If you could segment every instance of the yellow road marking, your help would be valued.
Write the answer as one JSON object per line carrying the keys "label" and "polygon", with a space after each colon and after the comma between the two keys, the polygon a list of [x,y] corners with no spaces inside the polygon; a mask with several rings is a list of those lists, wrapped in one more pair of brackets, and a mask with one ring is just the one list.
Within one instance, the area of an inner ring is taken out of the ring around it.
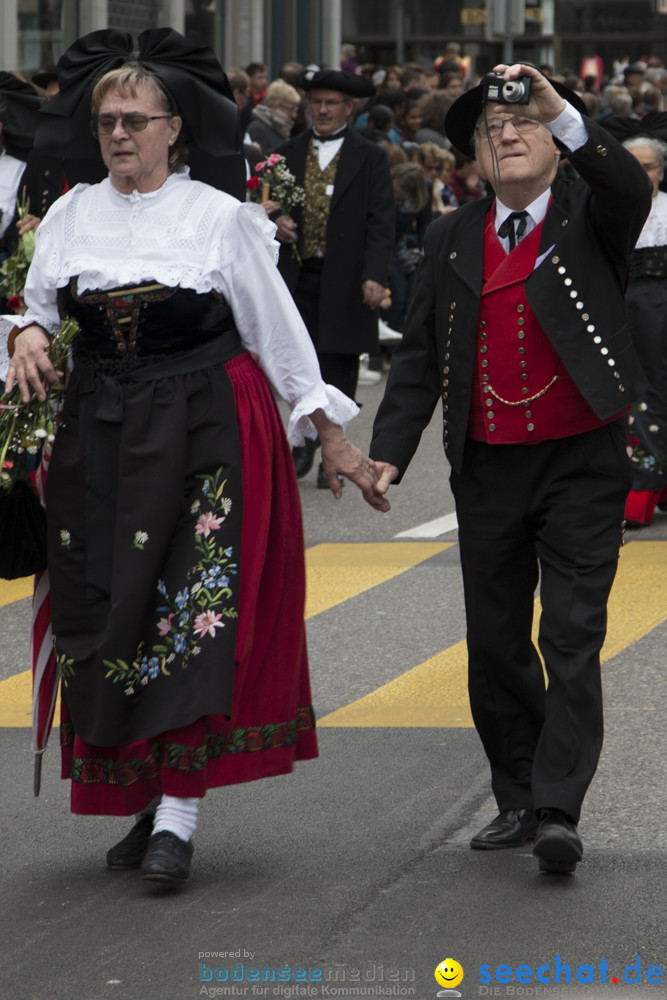
{"label": "yellow road marking", "polygon": [[[459,642],[356,701],[325,716],[318,724],[323,727],[473,727],[467,696],[467,663],[465,642]],[[610,659],[646,634],[667,618],[667,542],[633,542],[623,548],[616,579],[610,596],[607,638],[602,653],[602,662]],[[533,636],[536,642],[540,610],[540,603],[536,601]]]}
{"label": "yellow road marking", "polygon": [[29,577],[16,580],[0,580],[0,606],[4,606],[33,595],[33,577]]}
{"label": "yellow road marking", "polygon": [[[467,662],[465,642],[461,641],[420,664],[362,698],[327,715],[318,724],[324,727],[472,727],[467,694]],[[404,572],[455,543],[390,542],[316,546],[306,552],[308,583],[306,615],[312,617]],[[602,655],[603,662],[612,658],[667,619],[667,542],[640,542],[631,543],[624,547],[609,605],[609,620],[607,638]],[[31,674],[26,671],[0,682],[0,727],[25,727],[31,725]],[[18,581],[0,581],[0,605],[32,595],[32,578]],[[533,636],[536,640],[540,606],[536,600]]]}
{"label": "yellow road marking", "polygon": [[[307,586],[306,617],[312,617],[395,577],[454,544],[450,543],[390,543],[324,544],[306,550]],[[0,727],[20,727],[31,726],[31,672],[28,670],[0,682]],[[32,578],[11,584],[6,582],[8,598],[3,601],[3,587],[0,581],[0,603],[7,603],[32,594]],[[55,718],[59,718],[59,698]]]}
{"label": "yellow road marking", "polygon": [[307,589],[305,617],[310,618],[397,576],[453,545],[454,543],[391,542],[379,543],[322,544],[306,549]]}
{"label": "yellow road marking", "polygon": [[[27,670],[0,682],[0,727],[30,727],[32,710],[31,671]],[[5,606],[32,596],[33,590],[33,576],[12,581],[0,580],[0,606]],[[26,636],[25,658],[28,659],[28,636]]]}

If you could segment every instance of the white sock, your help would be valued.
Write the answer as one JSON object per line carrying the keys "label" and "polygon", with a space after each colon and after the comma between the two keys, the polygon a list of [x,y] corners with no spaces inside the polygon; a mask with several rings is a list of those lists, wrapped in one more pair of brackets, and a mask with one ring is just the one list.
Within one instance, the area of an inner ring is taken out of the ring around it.
{"label": "white sock", "polygon": [[141,812],[135,814],[135,821],[138,822],[146,816],[154,817],[157,807],[159,804],[161,799],[161,795],[156,795]]}
{"label": "white sock", "polygon": [[156,811],[153,829],[153,835],[165,830],[173,833],[185,842],[189,841],[196,829],[200,798],[187,798],[175,797],[163,794]]}

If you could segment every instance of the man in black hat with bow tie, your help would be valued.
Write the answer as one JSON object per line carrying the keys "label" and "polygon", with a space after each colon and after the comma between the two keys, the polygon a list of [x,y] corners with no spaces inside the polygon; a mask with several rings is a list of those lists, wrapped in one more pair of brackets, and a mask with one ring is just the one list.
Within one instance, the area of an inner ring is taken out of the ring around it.
{"label": "man in black hat with bow tie", "polygon": [[[366,78],[338,70],[307,71],[300,85],[307,91],[313,126],[276,149],[285,158],[287,165],[307,194],[305,204],[293,211],[293,219],[278,219],[278,237],[283,243],[279,265],[315,345],[324,379],[353,399],[356,391],[360,353],[377,352],[377,309],[384,295],[394,241],[395,201],[386,153],[346,126],[356,98],[372,96],[375,89]],[[310,470],[317,442],[309,440],[305,447],[293,450],[297,475],[302,476]],[[329,485],[321,468],[317,486]],[[294,245],[298,250],[299,258],[291,251]]]}
{"label": "man in black hat with bow tie", "polygon": [[[466,607],[470,701],[474,720],[488,758],[499,815],[470,841],[473,848],[490,850],[521,846],[532,839],[542,872],[572,873],[584,853],[577,828],[583,797],[596,769],[602,742],[600,651],[605,635],[607,601],[616,570],[626,495],[631,483],[622,417],[644,383],[623,311],[628,259],[650,207],[650,187],[627,153],[610,135],[588,118],[577,96],[528,65],[499,65],[495,70],[514,92],[520,77],[528,88],[528,103],[498,103],[483,83],[456,100],[444,125],[454,146],[475,157],[496,194],[451,213],[430,226],[404,338],[393,358],[385,396],[376,419],[371,454],[382,470],[374,506],[387,510],[386,489],[404,473],[440,396],[443,407],[443,435],[457,511]],[[549,682],[545,691],[542,663],[531,638],[535,590],[539,579],[542,609],[538,643]],[[561,149],[581,176],[567,185],[556,178]]]}

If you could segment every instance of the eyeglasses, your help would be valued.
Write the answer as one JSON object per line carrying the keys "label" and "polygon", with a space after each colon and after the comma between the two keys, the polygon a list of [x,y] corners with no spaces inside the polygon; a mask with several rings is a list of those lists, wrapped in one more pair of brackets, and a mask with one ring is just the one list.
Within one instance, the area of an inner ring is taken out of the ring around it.
{"label": "eyeglasses", "polygon": [[344,99],[323,99],[309,98],[310,105],[314,108],[318,108],[333,109],[339,105],[348,103],[348,101]]}
{"label": "eyeglasses", "polygon": [[121,122],[123,130],[129,134],[146,130],[149,122],[155,120],[172,118],[174,114],[167,114],[156,116],[149,116],[139,113],[131,113],[118,116],[104,115],[93,117],[90,121],[91,131],[95,137],[112,134],[118,121]]}
{"label": "eyeglasses", "polygon": [[502,136],[505,125],[510,124],[518,133],[526,133],[535,130],[539,127],[540,122],[535,119],[515,116],[505,119],[492,119],[487,122],[482,122],[477,126],[476,131],[477,135],[482,138],[489,138],[494,141],[498,139]]}

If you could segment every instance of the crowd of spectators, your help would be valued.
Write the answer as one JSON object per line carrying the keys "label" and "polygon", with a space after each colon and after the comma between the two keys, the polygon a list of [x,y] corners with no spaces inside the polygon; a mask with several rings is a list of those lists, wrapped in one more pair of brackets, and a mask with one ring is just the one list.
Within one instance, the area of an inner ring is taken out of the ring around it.
{"label": "crowd of spectators", "polygon": [[[443,126],[447,110],[460,94],[480,81],[457,43],[450,43],[432,66],[409,62],[401,65],[358,64],[354,46],[344,45],[341,49],[341,68],[371,80],[377,95],[357,102],[348,125],[385,149],[396,184],[396,176],[411,177],[411,193],[406,199],[404,183],[399,186],[403,193],[397,195],[400,221],[397,232],[396,262],[390,283],[392,292],[391,327],[402,331],[407,290],[422,246],[425,216],[431,220],[485,194],[488,188],[475,163],[452,148]],[[581,95],[592,117],[604,124],[611,119],[640,120],[652,112],[661,112],[667,104],[667,69],[661,60],[654,56],[632,62],[628,59],[614,65],[607,79],[604,75],[601,59],[594,57],[583,59],[578,71],[565,67],[556,73],[551,65],[538,67],[546,76],[556,78]],[[267,85],[267,66],[254,62],[242,70],[232,69],[229,74],[248,139],[256,144],[264,157],[279,146],[287,134],[295,135],[308,127],[307,105],[299,86],[300,75],[311,68],[292,61],[281,68],[276,80]],[[420,210],[407,213],[400,208],[406,201]],[[400,171],[406,163],[411,165],[410,173]],[[417,187],[425,192],[423,207],[421,194],[415,194]],[[249,151],[250,163],[257,162],[253,152]]]}

